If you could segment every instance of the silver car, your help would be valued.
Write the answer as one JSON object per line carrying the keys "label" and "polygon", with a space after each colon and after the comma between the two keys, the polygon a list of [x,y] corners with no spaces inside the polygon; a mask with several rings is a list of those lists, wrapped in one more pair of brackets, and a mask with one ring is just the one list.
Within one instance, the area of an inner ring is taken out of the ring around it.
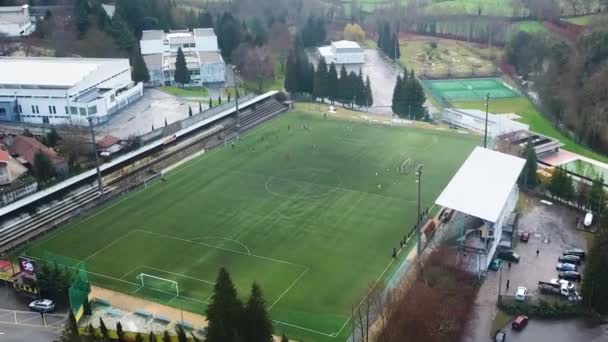
{"label": "silver car", "polygon": [[55,310],[55,304],[52,300],[46,299],[41,299],[33,301],[29,304],[29,306],[30,310],[38,312],[42,312],[44,313],[51,312]]}
{"label": "silver car", "polygon": [[577,270],[577,266],[573,264],[567,263],[557,263],[556,268],[559,271],[575,271]]}

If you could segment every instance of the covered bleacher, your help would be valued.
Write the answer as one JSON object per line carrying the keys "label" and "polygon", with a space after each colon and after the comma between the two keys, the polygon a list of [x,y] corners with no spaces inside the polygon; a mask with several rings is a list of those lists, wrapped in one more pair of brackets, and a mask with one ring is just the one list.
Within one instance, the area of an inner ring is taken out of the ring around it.
{"label": "covered bleacher", "polygon": [[517,181],[525,163],[523,159],[480,147],[476,147],[437,199],[436,204],[455,211],[450,228],[458,231],[458,238],[463,250],[471,255],[475,255],[475,272],[482,272],[487,269],[502,237],[503,226],[515,208],[519,193]]}

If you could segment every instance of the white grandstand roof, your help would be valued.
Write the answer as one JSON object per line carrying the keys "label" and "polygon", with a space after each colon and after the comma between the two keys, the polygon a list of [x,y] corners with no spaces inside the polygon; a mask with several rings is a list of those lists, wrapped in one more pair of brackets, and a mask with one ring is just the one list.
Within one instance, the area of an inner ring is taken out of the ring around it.
{"label": "white grandstand roof", "polygon": [[525,164],[525,160],[520,158],[483,148],[478,146],[466,160],[436,201],[438,205],[456,210],[469,215],[494,223],[498,220],[505,204]]}
{"label": "white grandstand roof", "polygon": [[117,59],[72,58],[58,58],[42,57],[38,58],[26,57],[21,58],[17,57],[0,57],[0,85],[27,86],[42,86],[66,88],[72,87],[105,64],[112,63],[122,62],[125,60]]}
{"label": "white grandstand roof", "polygon": [[357,42],[353,41],[343,40],[339,40],[341,41],[332,42],[332,44],[335,48],[340,49],[359,49],[361,48],[359,44]]}

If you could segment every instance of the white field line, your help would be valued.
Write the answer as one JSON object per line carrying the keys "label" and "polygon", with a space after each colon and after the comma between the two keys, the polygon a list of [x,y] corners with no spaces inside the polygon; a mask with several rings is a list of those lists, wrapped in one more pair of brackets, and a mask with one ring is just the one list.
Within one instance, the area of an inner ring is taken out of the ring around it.
{"label": "white field line", "polygon": [[165,174],[188,162],[189,161],[194,159],[205,153],[206,151],[207,150],[203,149],[202,150],[195,153],[171,165],[162,170],[162,173]]}
{"label": "white field line", "polygon": [[257,258],[278,263],[288,264],[291,265],[303,268],[307,268],[309,266],[306,266],[294,263],[288,261],[280,260],[254,254],[248,254],[244,252],[230,249],[216,246],[210,245],[200,242],[190,240],[153,232],[139,229],[133,231],[135,231],[157,236],[158,237],[196,244],[208,247],[238,254]]}
{"label": "white field line", "polygon": [[181,274],[172,272],[157,268],[148,266],[141,266],[141,268],[146,268],[150,269],[169,274],[185,278],[194,280],[208,284],[213,285],[215,285],[215,283],[210,281],[197,278]]}
{"label": "white field line", "polygon": [[204,239],[216,239],[229,241],[234,242],[242,246],[246,250],[248,255],[251,255],[251,251],[250,250],[246,245],[239,241],[234,239],[226,238],[222,237],[206,236],[201,236],[203,237],[198,237],[190,239],[192,241]]}
{"label": "white field line", "polygon": [[124,239],[134,232],[135,231],[129,231],[129,232],[115,240],[99,250],[89,256],[75,265],[76,266],[78,266],[84,263],[97,255],[107,249],[111,247],[115,244]]}
{"label": "white field line", "polygon": [[292,283],[276,300],[268,307],[268,311],[270,311],[274,305],[278,303],[283,296],[288,293],[295,284],[307,273],[310,268],[306,268],[299,276],[299,277],[295,279]]}
{"label": "white field line", "polygon": [[[356,311],[363,303],[369,295],[371,292],[378,284],[386,272],[394,262],[397,259],[393,258],[388,264],[384,270],[377,279],[373,286],[363,298],[359,304],[355,307]],[[337,333],[334,334],[334,337],[339,336],[342,331],[350,321],[352,319],[353,313],[352,313]]]}
{"label": "white field line", "polygon": [[291,327],[299,329],[318,334],[329,337],[335,338],[338,335],[334,334],[330,334],[311,329],[292,324],[276,320],[273,320],[273,322]]}
{"label": "white field line", "polygon": [[142,266],[137,266],[135,267],[123,275],[120,279],[122,280],[130,274],[141,267]]}

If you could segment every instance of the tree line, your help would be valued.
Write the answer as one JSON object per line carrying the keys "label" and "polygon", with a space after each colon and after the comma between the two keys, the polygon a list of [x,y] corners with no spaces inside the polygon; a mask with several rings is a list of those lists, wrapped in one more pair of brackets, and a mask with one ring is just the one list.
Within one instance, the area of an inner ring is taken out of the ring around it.
{"label": "tree line", "polygon": [[399,43],[399,32],[398,25],[393,31],[393,28],[388,21],[383,21],[378,26],[378,37],[377,44],[379,49],[387,56],[391,59],[395,61],[400,59],[401,55]]}
{"label": "tree line", "polygon": [[326,98],[333,104],[339,102],[346,106],[369,107],[373,105],[373,96],[371,88],[371,82],[368,75],[365,79],[360,69],[358,74],[353,71],[348,73],[344,65],[342,65],[338,74],[336,63],[332,63],[328,66],[324,58],[321,57],[316,69],[309,61],[305,53],[295,48],[289,54],[286,64],[286,75],[284,85],[285,89],[292,94],[303,94],[311,96],[315,99],[321,99],[322,103]]}
{"label": "tree line", "polygon": [[557,128],[569,135],[573,136],[576,141],[602,153],[608,153],[608,137],[605,133],[608,128],[608,99],[605,95],[608,84],[608,19],[597,19],[596,23],[583,33],[573,42],[565,42],[549,34],[518,32],[506,45],[506,59],[523,78],[528,80],[532,90],[538,93],[543,112]]}
{"label": "tree line", "polygon": [[417,120],[425,119],[429,118],[428,113],[424,105],[426,97],[422,86],[412,70],[408,73],[405,69],[403,76],[398,75],[393,92],[392,103],[392,109],[395,114],[400,117]]}
{"label": "tree line", "polygon": [[[205,342],[272,342],[274,330],[260,286],[253,282],[248,300],[244,303],[240,300],[235,286],[226,268],[221,268],[218,273],[211,298],[206,310],[206,317],[208,324],[205,334]],[[116,326],[116,337],[111,337],[109,330],[100,317],[99,328],[95,329],[92,324],[87,325],[83,334],[79,332],[78,325],[71,310],[64,330],[59,341],[64,342],[115,341],[122,342],[128,340],[120,322]],[[156,336],[153,331],[149,333],[148,340],[152,342],[158,341],[167,342],[172,340],[168,331],[164,331],[161,336]],[[186,342],[189,338],[181,325],[177,325],[176,329],[177,341]],[[144,341],[142,333],[136,333],[135,341]],[[200,341],[192,332],[189,337],[195,341]],[[283,334],[281,342],[287,342],[288,338]]]}

